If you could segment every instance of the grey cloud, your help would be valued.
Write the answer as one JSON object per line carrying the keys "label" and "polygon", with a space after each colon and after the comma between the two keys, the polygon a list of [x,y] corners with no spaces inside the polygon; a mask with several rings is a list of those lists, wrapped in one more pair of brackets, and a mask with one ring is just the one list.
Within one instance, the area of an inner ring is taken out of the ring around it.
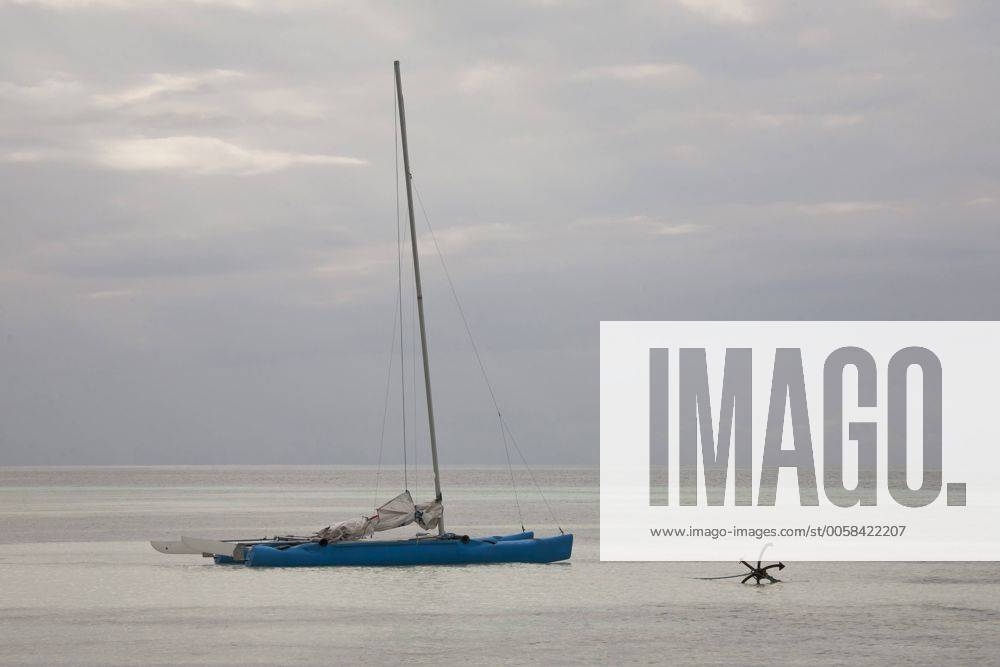
{"label": "grey cloud", "polygon": [[[997,9],[987,3],[905,2],[814,4],[726,0],[634,3],[613,10],[596,3],[337,5],[314,2],[46,2],[0,4],[0,336],[0,463],[367,462],[374,459],[396,282],[396,211],[391,60],[402,58],[414,175],[510,422],[536,462],[594,462],[597,454],[597,323],[602,319],[979,319],[999,316],[996,213],[1000,190],[995,78]],[[421,219],[420,230],[443,457],[448,463],[503,462],[502,444],[491,441],[493,415]],[[337,165],[336,155],[368,163]]]}
{"label": "grey cloud", "polygon": [[204,175],[226,174],[244,176],[270,173],[301,165],[322,166],[365,166],[367,161],[357,158],[344,156],[288,152],[244,147],[230,143],[216,137],[198,136],[171,136],[154,138],[140,137],[104,140],[89,147],[74,150],[60,149],[19,149],[0,155],[0,160],[15,163],[25,163],[51,161],[84,161],[110,169],[125,171],[174,171],[185,174]]}

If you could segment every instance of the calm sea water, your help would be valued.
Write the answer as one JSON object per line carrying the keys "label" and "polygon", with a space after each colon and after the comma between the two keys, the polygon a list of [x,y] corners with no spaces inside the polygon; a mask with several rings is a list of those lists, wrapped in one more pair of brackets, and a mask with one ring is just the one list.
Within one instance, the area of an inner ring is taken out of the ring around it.
{"label": "calm sea water", "polygon": [[[727,563],[600,563],[598,559],[598,474],[596,468],[536,470],[536,475],[562,525],[576,534],[573,561],[559,564],[366,569],[256,569],[215,566],[199,556],[166,556],[153,551],[145,541],[189,535],[245,538],[279,532],[307,532],[372,508],[376,473],[370,468],[290,467],[155,467],[125,468],[0,469],[0,664],[234,664],[451,662],[716,664],[809,663],[997,663],[1000,659],[1000,564],[792,563],[778,586],[742,586],[732,580],[702,581],[695,577],[735,574],[741,568]],[[520,527],[505,469],[448,469],[445,474],[449,530],[477,535],[516,531]],[[521,503],[528,527],[542,534],[556,528],[528,479],[520,479]],[[393,496],[402,485],[399,470],[383,473],[381,500]],[[425,470],[410,485],[419,499],[431,494]]]}

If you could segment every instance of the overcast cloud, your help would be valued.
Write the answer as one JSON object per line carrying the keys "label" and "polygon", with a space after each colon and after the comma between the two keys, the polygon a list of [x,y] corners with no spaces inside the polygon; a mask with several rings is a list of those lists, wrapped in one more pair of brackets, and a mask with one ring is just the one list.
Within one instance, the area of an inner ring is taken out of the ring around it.
{"label": "overcast cloud", "polygon": [[[736,0],[639,2],[620,7],[571,2],[342,4],[259,1],[0,0],[0,465],[116,463],[372,463],[377,455],[396,282],[392,59],[402,59],[414,175],[511,426],[534,463],[593,463],[598,453],[598,322],[615,319],[998,319],[1000,189],[997,80],[1000,9],[990,2],[930,0],[825,3]],[[426,291],[442,458],[447,463],[503,462],[495,418],[436,257],[425,255]],[[399,461],[398,399],[393,395],[385,460]]]}

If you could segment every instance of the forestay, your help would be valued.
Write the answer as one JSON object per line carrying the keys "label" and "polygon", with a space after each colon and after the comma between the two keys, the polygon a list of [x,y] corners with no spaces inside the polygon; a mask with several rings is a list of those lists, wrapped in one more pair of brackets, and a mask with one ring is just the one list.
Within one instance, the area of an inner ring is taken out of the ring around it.
{"label": "forestay", "polygon": [[315,537],[331,542],[362,539],[375,533],[400,527],[416,522],[422,529],[429,530],[437,527],[443,515],[443,507],[440,501],[431,501],[419,504],[415,504],[409,491],[405,491],[377,508],[374,515],[354,518],[327,527],[319,531]]}

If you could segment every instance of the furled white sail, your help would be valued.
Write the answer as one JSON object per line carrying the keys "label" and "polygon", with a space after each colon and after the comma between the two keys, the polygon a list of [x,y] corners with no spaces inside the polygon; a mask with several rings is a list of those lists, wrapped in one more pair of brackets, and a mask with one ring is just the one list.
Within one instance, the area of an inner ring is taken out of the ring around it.
{"label": "furled white sail", "polygon": [[375,517],[358,517],[358,518],[347,520],[327,527],[319,531],[315,536],[321,540],[326,540],[330,542],[359,539],[371,534],[370,526]]}
{"label": "furled white sail", "polygon": [[327,527],[316,533],[316,538],[330,542],[361,539],[372,535],[377,532],[405,526],[416,521],[423,529],[432,529],[438,525],[443,515],[443,505],[437,500],[415,505],[409,491],[405,491],[378,507],[373,515],[354,518]]}
{"label": "furled white sail", "polygon": [[433,500],[415,506],[415,520],[420,526],[426,530],[430,530],[436,528],[442,520],[443,514],[443,506],[441,502],[437,500]]}
{"label": "furled white sail", "polygon": [[415,506],[409,491],[405,491],[394,498],[385,503],[376,510],[376,521],[373,531],[381,531],[404,526],[414,521]]}

